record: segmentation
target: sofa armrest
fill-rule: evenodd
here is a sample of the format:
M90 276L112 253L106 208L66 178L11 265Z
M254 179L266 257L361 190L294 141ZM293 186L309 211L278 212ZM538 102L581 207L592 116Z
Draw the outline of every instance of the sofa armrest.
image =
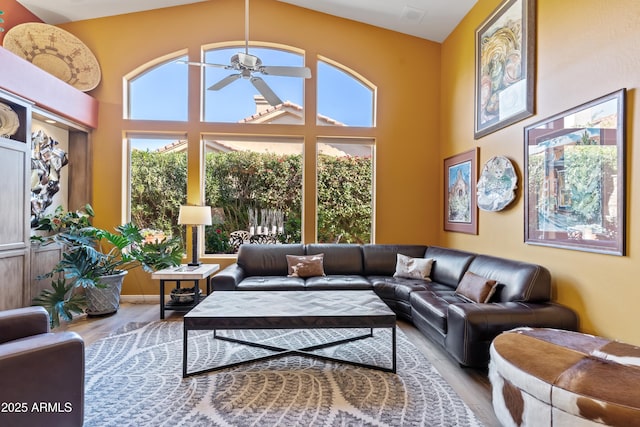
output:
M3 343L30 336L49 332L50 325L48 313L43 307L39 306L29 307L0 311L0 344Z
M542 327L571 330L577 330L578 320L576 313L567 307L550 302L543 303L508 302L506 303L489 303L485 304L463 303L449 305L447 316L447 334L445 340L445 347L460 363L467 366L486 367L489 359L489 347L492 340L502 332L518 327Z
M40 334L9 342L0 345L0 402L18 402L23 407L17 407L15 411L2 414L4 425L82 426L84 415L84 381L85 377L84 342L76 332L65 332ZM36 409L43 404L60 405L55 412L45 410L41 412Z
M244 271L236 262L226 267L214 276L211 279L211 286L214 291L227 291L236 290L238 284L244 279L245 275Z

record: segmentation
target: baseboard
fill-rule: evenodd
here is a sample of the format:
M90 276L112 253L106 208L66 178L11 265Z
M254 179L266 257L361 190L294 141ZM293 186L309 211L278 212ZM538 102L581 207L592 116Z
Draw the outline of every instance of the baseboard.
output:
M120 301L124 303L139 304L160 304L159 295L120 295Z

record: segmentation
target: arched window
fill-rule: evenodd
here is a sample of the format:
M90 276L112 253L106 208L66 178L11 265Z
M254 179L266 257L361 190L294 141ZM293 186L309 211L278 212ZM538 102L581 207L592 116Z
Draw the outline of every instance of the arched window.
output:
M199 240L202 254L232 254L240 243L313 242L365 243L374 242L374 231L375 115L376 87L355 71L327 58L319 58L310 64L300 49L266 44L248 47L250 54L259 57L264 65L309 67L313 74L307 86L304 78L273 76L256 73L284 102L271 106L249 80L240 77L214 91L208 89L238 70L225 68L232 56L245 49L238 42L202 46L203 63L215 65L195 69L185 63L189 57L184 50L142 65L124 77L126 109L123 113L132 129L122 129L129 155L126 169L129 197L125 218L135 220L141 228L161 228L182 234L172 218L182 204L195 199L184 192L190 168L198 166L197 176L201 176L199 199L213 208L213 225L204 227L204 234ZM145 197L155 191L153 173L163 173L164 196ZM200 96L199 113L189 112L189 96ZM336 128L326 137L326 126L355 127L344 135ZM304 216L305 204L315 204L317 216ZM314 123L305 123L305 109L318 118ZM305 87L316 88L316 97L306 97ZM194 71L201 74L201 79L188 79ZM156 206L141 206L145 203L153 204L157 198L162 202ZM189 123L189 117L199 117L196 123ZM304 187L310 182L315 182L315 188ZM150 171L149 167L163 169L158 172ZM198 129L197 140L192 129ZM313 229L315 235L304 235ZM273 124L278 126L255 126Z
M205 66L204 91L204 122L224 122L265 123L264 121L254 119L255 115L263 113L279 106L269 104L261 97L260 93L247 77L240 77L220 89L212 90L215 85L232 75L240 75L239 71L219 67ZM284 105L294 105L298 112L294 120L288 120L288 124L304 124L304 117L303 78L266 75L261 73L253 73L252 77L261 78L275 94L282 100ZM281 49L262 47L249 47L249 53L259 58L263 65L304 67L304 56L298 53ZM204 51L205 64L229 65L232 56L244 51L244 46L220 47ZM282 123L281 120L270 120L266 123Z
M335 62L325 59L320 59L317 65L317 108L319 125L339 125L365 127L375 127L375 90L370 83L353 71L341 66Z
M179 60L186 61L186 55L163 60L154 65L145 64L146 69L141 72L137 70L133 72L131 77L125 77L127 102L125 104L128 108L123 117L134 120L187 121L188 117L187 101L188 97L188 71L186 66L175 61Z

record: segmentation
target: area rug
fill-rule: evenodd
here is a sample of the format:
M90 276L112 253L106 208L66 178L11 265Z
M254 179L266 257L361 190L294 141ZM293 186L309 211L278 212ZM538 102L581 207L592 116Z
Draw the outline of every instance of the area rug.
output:
M398 328L397 334L397 374L390 373L302 356L291 356L248 364L182 379L182 351L183 325L181 321L130 323L119 331L94 343L86 349L85 426L337 426L482 426L474 414L428 361ZM189 334L189 372L249 358L265 355L270 351L213 339L213 332L196 331ZM265 331L219 331L234 338L296 348L348 337L363 330L322 330L302 331L269 330ZM321 350L327 356L383 366L390 366L390 331L375 329L373 337Z

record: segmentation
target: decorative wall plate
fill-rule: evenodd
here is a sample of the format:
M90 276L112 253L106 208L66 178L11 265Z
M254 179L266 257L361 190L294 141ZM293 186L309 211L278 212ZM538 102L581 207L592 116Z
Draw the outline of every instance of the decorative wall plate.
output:
M11 28L5 35L3 44L6 49L23 58L60 79L82 91L89 91L97 86L101 77L101 72L97 59L85 44L72 34L52 25L41 23L24 23Z
M488 160L483 167L477 186L477 204L480 209L487 211L499 211L503 209L515 199L515 190L517 187L517 176L514 168L511 162L508 158L501 156L496 156Z
M16 133L20 125L18 116L16 112L8 105L0 102L0 137L10 137Z

